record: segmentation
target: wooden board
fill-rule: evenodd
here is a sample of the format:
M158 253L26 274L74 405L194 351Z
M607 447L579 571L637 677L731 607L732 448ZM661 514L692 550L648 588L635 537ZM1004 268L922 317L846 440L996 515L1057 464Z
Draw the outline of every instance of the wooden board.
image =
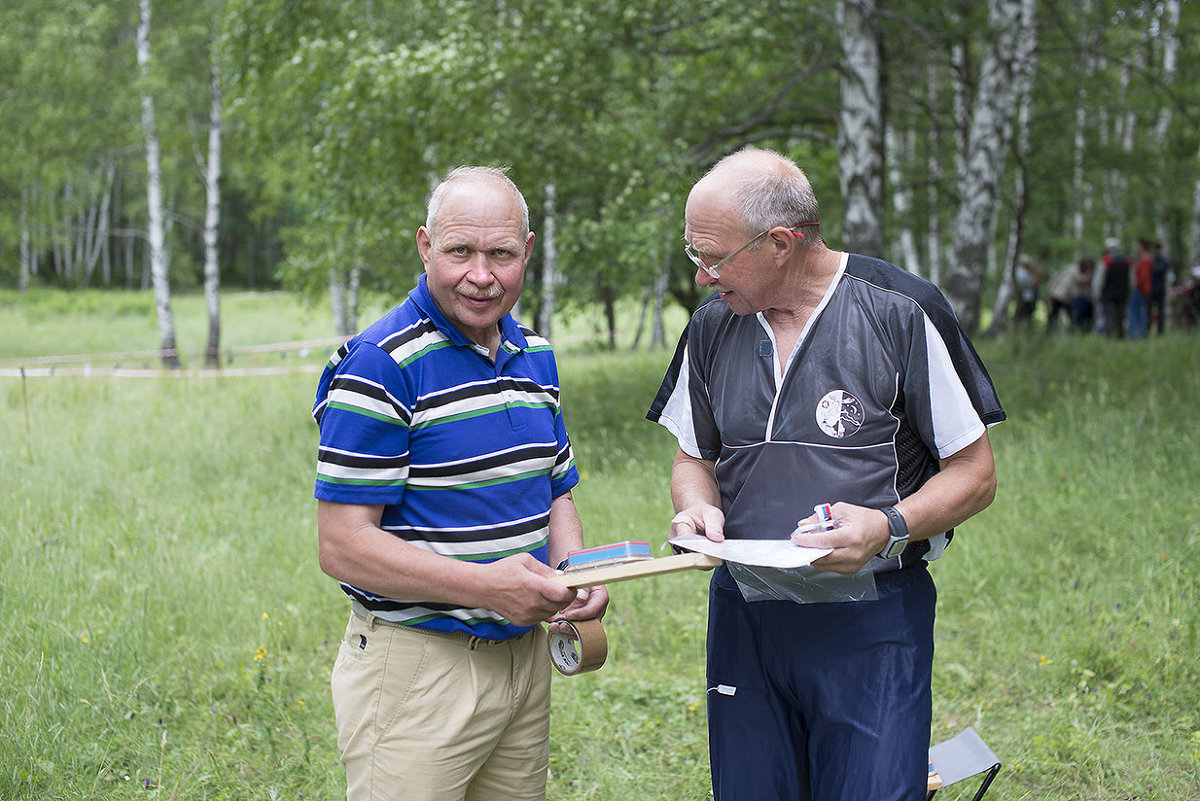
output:
M693 552L663 557L646 559L564 573L557 577L558 581L568 588L580 588L612 583L648 576L668 573L691 569L708 569L718 567L723 562L718 557Z

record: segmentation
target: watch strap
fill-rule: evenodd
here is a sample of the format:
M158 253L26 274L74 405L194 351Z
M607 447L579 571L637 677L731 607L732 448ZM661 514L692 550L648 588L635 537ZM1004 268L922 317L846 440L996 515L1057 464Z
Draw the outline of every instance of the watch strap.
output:
M907 545L909 540L909 533L906 521L901 513L892 506L886 506L881 509L887 517L889 529L889 540L879 555L884 558L890 558L899 556Z

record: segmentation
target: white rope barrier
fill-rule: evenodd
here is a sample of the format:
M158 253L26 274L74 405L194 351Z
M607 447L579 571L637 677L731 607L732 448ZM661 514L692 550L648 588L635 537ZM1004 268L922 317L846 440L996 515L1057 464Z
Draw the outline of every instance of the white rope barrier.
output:
M278 353L281 361L294 351L301 360L318 354L322 358L319 363L297 363L285 366L180 368L167 365L151 369L149 362L174 358L178 361L180 350L155 350L112 353L31 356L0 359L0 378L73 377L146 378L205 378L262 376L319 372L324 366L329 353L346 341L345 337L329 338L231 347L220 350L220 357L231 362L236 355L253 355L256 362L259 355ZM196 363L204 358L205 351L188 351L189 362ZM142 368L125 367L121 362L140 361L147 364Z
M33 368L0 368L0 378L80 377L133 378L212 378L265 376L320 372L326 365L322 364L299 364L287 367L179 369L142 369L117 367L107 368L97 368L90 366L59 368L55 367Z
M165 357L178 357L180 349L154 350L89 354L46 355L19 357L9 357L0 359L0 365L9 366L18 366L36 364L115 362L130 360L161 359ZM316 348L334 348L346 341L347 336L299 341L242 346L235 346L221 349L220 353L229 355L260 353L283 352ZM206 351L194 349L188 352L194 357L202 356Z

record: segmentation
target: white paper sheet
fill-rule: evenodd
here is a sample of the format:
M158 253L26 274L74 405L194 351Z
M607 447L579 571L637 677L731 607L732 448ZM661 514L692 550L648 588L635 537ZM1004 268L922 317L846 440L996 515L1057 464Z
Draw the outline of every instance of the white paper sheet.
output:
M683 549L711 555L723 560L761 567L792 568L809 565L813 561L829 553L833 549L819 549L796 546L789 540L763 540L729 539L722 542L714 542L699 534L686 534L669 538L670 543Z

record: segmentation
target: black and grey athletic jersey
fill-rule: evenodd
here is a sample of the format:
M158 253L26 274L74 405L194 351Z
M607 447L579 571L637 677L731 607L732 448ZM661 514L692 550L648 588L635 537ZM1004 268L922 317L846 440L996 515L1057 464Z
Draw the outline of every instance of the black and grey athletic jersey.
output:
M783 539L820 503L847 502L873 508L891 505L913 493L938 471L938 462L976 441L989 426L1006 419L990 377L942 294L932 284L889 263L857 255L844 256L838 273L781 371L771 330L761 315L736 316L722 300L707 301L693 314L647 418L668 428L688 455L715 462L728 538ZM902 562L940 557L950 532L909 546ZM896 567L876 557L872 570Z

